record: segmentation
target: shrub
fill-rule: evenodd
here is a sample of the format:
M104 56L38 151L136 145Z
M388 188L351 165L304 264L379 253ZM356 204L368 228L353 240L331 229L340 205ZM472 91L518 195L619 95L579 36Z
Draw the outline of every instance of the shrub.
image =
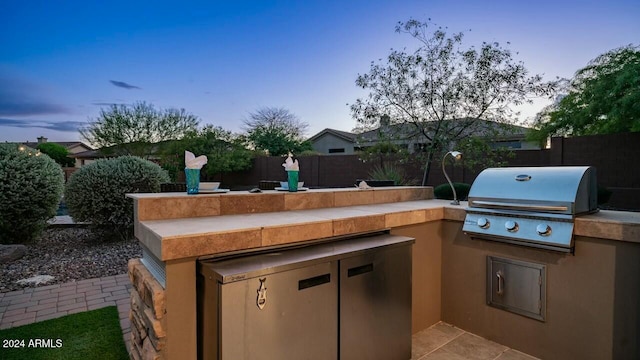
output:
M57 163L64 167L73 167L75 163L74 159L68 157L68 150L64 146L54 143L42 143L37 146L37 149L46 154L51 158Z
M321 156L325 154L315 150L305 150L295 155L299 156L297 157L308 156Z
M65 199L70 216L76 221L89 222L93 228L105 231L105 235L114 235L123 238L131 237L133 225L133 201L124 195L128 193L151 192L159 192L161 183L170 181L167 172L158 165L147 160L131 156L123 156L116 158L99 160L81 168L70 177L65 189Z
M612 191L605 187L598 184L597 189L597 204L600 205L606 204L610 199L612 195Z
M15 144L0 144L0 243L4 244L29 242L40 236L48 220L54 216L63 191L64 175L62 169L54 160L43 154L35 157L35 151L31 150L19 151Z
M376 166L370 171L368 175L371 180L392 180L396 186L405 185L410 185L414 182L406 178L404 170L401 168L392 164L386 164L386 163L381 166Z
M453 193L449 184L445 183L440 185L439 185L434 188L434 196L438 199L444 199L453 200ZM466 183L458 183L454 182L453 185L456 191L458 201L459 200L466 200L468 196L470 189L471 185Z

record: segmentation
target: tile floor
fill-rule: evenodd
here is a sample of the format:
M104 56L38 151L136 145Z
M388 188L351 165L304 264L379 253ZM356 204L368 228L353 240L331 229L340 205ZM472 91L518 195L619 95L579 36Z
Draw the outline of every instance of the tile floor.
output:
M411 360L536 360L536 358L499 344L465 331L443 322L440 322L412 336L412 356Z

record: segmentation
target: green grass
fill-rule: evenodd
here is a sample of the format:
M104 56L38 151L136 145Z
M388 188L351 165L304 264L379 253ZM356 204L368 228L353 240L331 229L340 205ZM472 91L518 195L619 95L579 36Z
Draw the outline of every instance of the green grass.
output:
M23 359L35 360L40 359L79 359L83 360L96 359L129 359L122 336L117 308L113 306L75 314L9 329L0 330L0 360ZM48 347L36 346L36 341L42 339ZM17 346L20 348L14 348L10 346Z

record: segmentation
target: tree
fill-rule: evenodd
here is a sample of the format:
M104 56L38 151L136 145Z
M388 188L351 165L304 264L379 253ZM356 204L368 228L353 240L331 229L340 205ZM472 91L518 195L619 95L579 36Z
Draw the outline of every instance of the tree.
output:
M397 142L404 140L398 133L398 127L389 126L390 119L387 115L383 115L379 122L380 126L376 129L366 133L361 133L357 138L357 145L360 149L359 154L360 161L375 163L376 167L381 169L388 165L398 162L405 163L410 156L406 148L400 146Z
M429 35L430 22L425 23L412 19L404 23L399 21L395 32L409 34L421 45L412 53L392 50L385 63L372 63L368 73L357 76L356 85L369 91L368 97L358 99L351 106L352 114L362 131L380 126L379 121L386 115L392 125L403 125L403 136L413 136L424 148L423 158L424 164L424 174L422 184L426 184L431 163L436 155L448 150L455 143L473 134L482 134L481 138L488 139L497 131L505 131L501 126L486 126L512 121L515 115L510 106L530 102L529 95L551 95L555 86L554 82L543 83L540 75L529 76L523 64L512 59L511 52L497 43L483 43L479 49L472 47L462 50L463 33L457 33L450 36L440 27Z
M46 142L48 143L42 143L37 146L37 149L46 154L62 167L73 167L75 163L74 159L68 157L68 150L63 146L59 144Z
M197 155L206 155L208 159L207 164L201 170L204 178L211 178L215 175L221 175L225 173L249 169L252 165L253 152L247 149L245 145L246 140L242 136L236 135L220 127L208 125L201 129L188 132L182 140L172 142L163 150L162 167L169 171L170 175L175 179L178 172L185 168L184 159L184 151L188 150Z
M569 86L568 93L560 99L557 103L547 107L537 115L534 125L535 130L529 133L529 139L545 142L549 136L560 135L572 135L576 136L585 135L640 131L640 47L630 45L625 47L612 50L590 61L587 66L577 71Z
M181 139L187 132L196 130L199 122L198 118L182 109L174 109L158 110L151 104L140 102L131 106L127 105L112 105L107 109L102 108L98 117L85 128L80 129L81 136L86 140L107 154L120 155L133 155L148 158L155 149L155 143L170 140Z
M248 119L244 120L244 129L247 133L248 140L252 143L256 150L262 150L267 151L269 155L276 156L286 155L288 152L299 153L306 150L311 150L311 144L303 138L308 128L308 124L299 120L297 116L284 108L268 107L264 107L250 114Z

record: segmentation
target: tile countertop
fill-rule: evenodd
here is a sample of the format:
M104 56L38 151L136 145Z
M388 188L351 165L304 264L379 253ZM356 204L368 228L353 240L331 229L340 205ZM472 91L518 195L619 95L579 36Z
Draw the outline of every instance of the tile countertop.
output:
M156 193L126 194L130 198L134 199L136 212L136 221L162 220L171 219L219 216L299 210L319 209L385 203L395 203L408 201L433 199L433 187L397 187L383 187L360 190L353 188L317 189L290 193L285 191L266 190L259 193L250 193L246 191L235 191L226 193L189 195L185 193Z
M451 205L445 200L418 200L400 202L325 208L259 213L142 221L136 224L136 237L161 261L175 260L210 255L225 252L292 243L379 230L440 220L464 221L467 202L461 202L460 206ZM579 236L634 242L640 242L640 213L612 211L601 211L595 214L576 217L574 233Z

